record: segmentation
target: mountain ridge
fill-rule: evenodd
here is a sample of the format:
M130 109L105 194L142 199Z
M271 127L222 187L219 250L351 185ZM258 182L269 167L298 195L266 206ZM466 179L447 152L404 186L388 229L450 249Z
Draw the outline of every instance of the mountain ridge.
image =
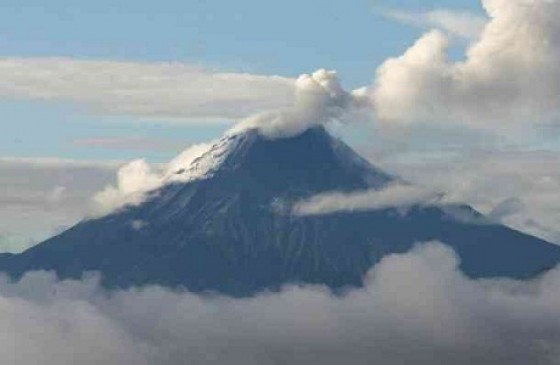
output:
M394 209L337 213L320 216L298 217L277 208L314 195L331 191L348 192L366 189L379 189L399 179L376 168L342 142L331 137L323 127L314 127L295 137L274 139L263 138L256 130L224 137L227 148L211 149L193 162L190 169L176 170L177 175L185 174L197 177L171 182L150 193L141 205L127 207L106 216L85 221L21 254L0 257L0 269L16 279L30 270L54 270L60 278L78 278L88 271L100 271L104 285L113 288L125 288L150 284L184 288L194 292L213 291L234 296L246 296L265 290L276 290L287 284L322 284L334 289L362 285L365 273L385 255L405 252L417 243L438 240L454 248L461 259L461 269L470 277L496 277L529 278L560 262L560 247L497 224L473 224L455 218L440 207L412 206L404 213ZM479 218L479 213L467 206L454 206Z

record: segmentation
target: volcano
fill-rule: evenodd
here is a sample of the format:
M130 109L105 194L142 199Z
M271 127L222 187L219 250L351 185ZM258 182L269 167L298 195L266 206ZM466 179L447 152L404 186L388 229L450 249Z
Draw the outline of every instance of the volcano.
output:
M334 138L322 127L314 127L299 135L287 138L267 139L255 129L225 136L189 166L175 172L183 180L174 180L151 192L142 204L127 207L104 217L83 221L59 235L35 246L20 254L0 255L0 269L16 280L28 271L52 270L61 278L79 278L89 271L100 272L103 284L109 288L125 288L152 285L181 288L197 293L214 292L234 296L248 296L264 290L277 290L287 284L321 284L335 290L350 286L361 287L365 273L386 255L406 252L419 242L440 241L453 248L461 260L460 269L472 278L505 277L520 279L533 277L554 266L560 261L560 247L490 221L468 206L412 206L405 210L392 208L367 211L342 212L313 216L298 216L291 213L290 206L296 202L324 192L350 192L382 188L399 180L373 166L340 140ZM478 219L461 219L465 214ZM461 215L449 213L461 211Z

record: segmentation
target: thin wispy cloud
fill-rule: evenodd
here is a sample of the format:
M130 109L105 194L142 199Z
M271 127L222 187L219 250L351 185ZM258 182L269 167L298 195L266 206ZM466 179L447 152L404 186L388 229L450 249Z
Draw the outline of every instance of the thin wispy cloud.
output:
M90 138L79 138L71 140L70 144L74 146L86 148L95 148L111 150L125 150L148 151L177 151L184 148L185 143L178 140L160 139L155 138L137 137L92 137Z
M189 119L208 120L224 119L228 120L245 117L258 111L281 108L292 103L295 80L285 77L222 72L182 63L119 62L104 60L97 61L68 58L23 58L5 57L0 59L0 98L20 100L35 100L57 102L74 102L97 113L130 115L148 117Z
M453 36L469 40L474 40L478 38L482 32L489 19L481 15L465 11L460 11L444 9L439 9L428 11L421 11L415 12L399 9L381 9L376 12L386 17L402 23L421 28L435 28L440 29Z
M394 174L398 175L415 184L428 187L435 191L445 192L447 201L466 203L493 219L519 230L535 235L560 245L560 172L557 167L560 166L560 155L553 151L505 151L494 150L473 152L449 157L440 156L438 159L420 158L416 161L398 161L393 154L377 159L377 163Z
M440 200L441 195L429 190L410 185L400 184L392 184L381 189L375 190L369 190L346 193L336 192L325 193L313 196L305 200L297 202L293 208L293 213L300 216L320 215L331 214L341 212L353 212L408 208L415 205L423 206L436 205Z

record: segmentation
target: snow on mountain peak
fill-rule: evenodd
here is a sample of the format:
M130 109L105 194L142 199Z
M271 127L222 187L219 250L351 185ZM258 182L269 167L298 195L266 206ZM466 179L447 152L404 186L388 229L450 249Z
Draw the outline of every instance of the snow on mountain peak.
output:
M235 134L227 134L215 142L207 144L195 146L196 150L189 149L184 152L177 158L170 163L164 181L165 183L178 182L187 182L205 179L212 177L215 172L222 164L230 153L240 141L242 137L241 133Z
M222 164L230 153L240 142L246 133L241 131L227 133L218 140L213 142L194 145L188 148L168 163L162 166L154 166L141 159L132 161L124 165L118 170L115 184L107 186L93 197L90 217L98 217L106 215L128 206L135 206L141 204L152 193L169 184L178 183L186 183L197 180L209 179Z

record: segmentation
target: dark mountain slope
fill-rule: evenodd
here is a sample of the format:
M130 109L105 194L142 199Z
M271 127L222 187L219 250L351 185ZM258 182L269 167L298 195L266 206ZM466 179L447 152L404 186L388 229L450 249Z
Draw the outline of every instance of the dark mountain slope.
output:
M87 271L100 271L103 275L103 283L109 287L125 287L155 284L173 287L184 287L194 292L215 291L236 296L249 295L264 289L276 289L287 283L315 283L337 288L349 285L360 285L364 274L386 254L408 251L417 242L439 240L454 248L462 260L461 268L471 277L531 277L557 264L560 260L560 247L500 225L469 223L448 212L459 209L482 220L470 207L413 207L405 213L392 209L367 212L339 213L320 216L298 217L289 213L291 202L327 191L350 191L382 187L395 179L370 165L341 142L334 139L322 128L314 128L294 138L267 140L254 131L224 138L212 151L195 162L192 168L179 174L192 174L196 167L220 160L200 177L188 182L170 184L153 193L146 202L99 219L85 221L63 233L18 255L5 255L0 258L0 268L16 278L29 270L54 270L62 278L77 278Z

